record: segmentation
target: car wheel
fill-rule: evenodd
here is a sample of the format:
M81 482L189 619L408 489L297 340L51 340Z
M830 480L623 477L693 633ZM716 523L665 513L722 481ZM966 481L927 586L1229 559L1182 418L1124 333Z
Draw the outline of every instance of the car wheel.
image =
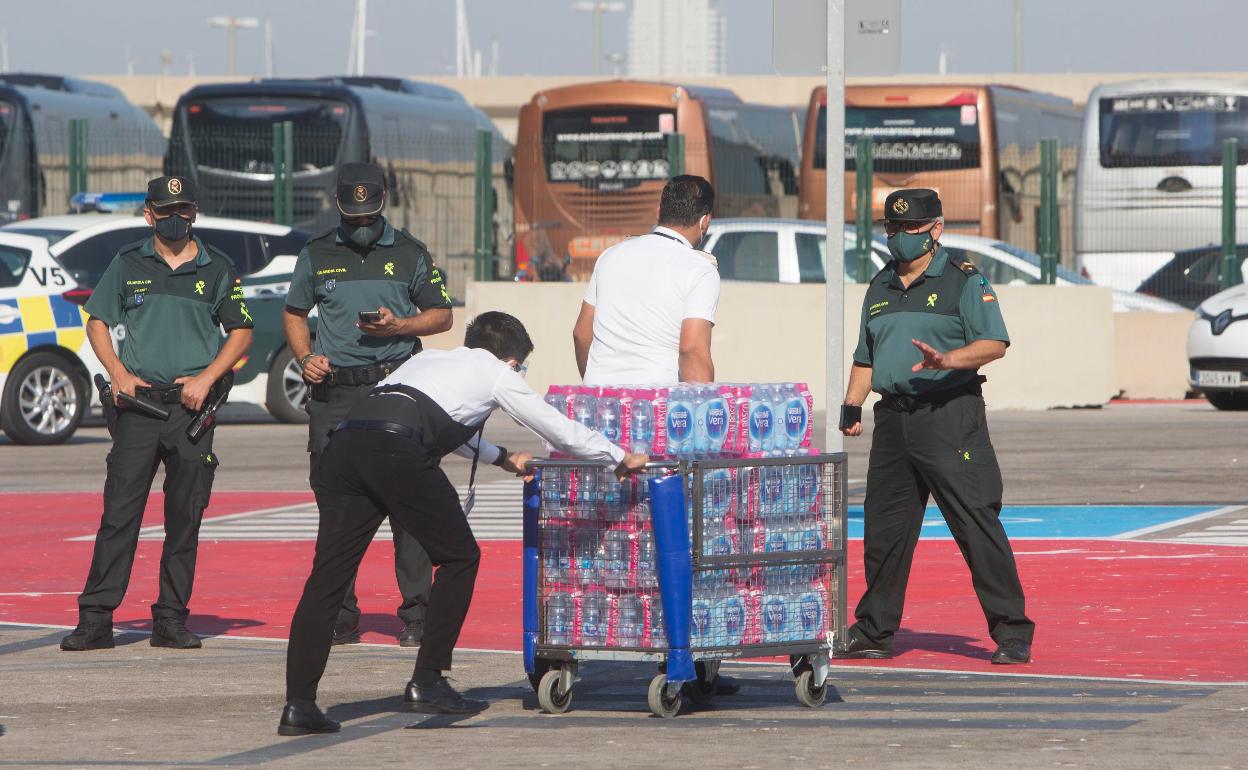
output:
M266 408L273 417L282 422L295 424L306 423L310 420L305 408L308 397L308 387L302 376L302 370L289 348L284 348L276 355L269 372L266 391Z
M1243 411L1248 410L1248 393L1242 392L1233 392L1207 391L1205 394L1210 403L1216 408L1220 410L1231 411Z
M3 396L3 406L0 410L0 422L6 435L16 443L44 445L64 442L72 436L79 426L88 407L86 384L74 370L69 361L53 353L36 353L21 360L9 374Z

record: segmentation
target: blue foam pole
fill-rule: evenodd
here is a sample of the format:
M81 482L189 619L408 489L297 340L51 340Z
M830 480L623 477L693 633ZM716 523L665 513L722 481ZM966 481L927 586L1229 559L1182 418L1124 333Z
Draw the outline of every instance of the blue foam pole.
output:
M658 576L664 611L665 629L669 646L666 675L668 682L675 683L695 680L696 676L690 648L692 601L692 564L691 543L686 511L686 501L683 476L677 474L649 480L652 519L654 528Z
M539 520L541 497L541 471L537 470L534 480L525 482L523 496L523 554L522 559L523 571L522 582L523 658L525 671L530 674L535 672L536 646L539 628L539 614L537 590L538 581L540 533Z

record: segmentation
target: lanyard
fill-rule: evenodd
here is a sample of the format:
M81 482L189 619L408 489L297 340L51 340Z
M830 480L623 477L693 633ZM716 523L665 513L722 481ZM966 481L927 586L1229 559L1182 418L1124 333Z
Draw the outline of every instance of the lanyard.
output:
M652 234L671 240L678 243L683 246L686 246L685 242L681 239L671 235L664 233L660 232L656 231L651 231L651 235Z
M480 450L480 445L483 435L485 421L483 421L476 434L477 442L475 446L470 474L469 492L462 506L465 516L470 514L475 504L475 479L477 472Z

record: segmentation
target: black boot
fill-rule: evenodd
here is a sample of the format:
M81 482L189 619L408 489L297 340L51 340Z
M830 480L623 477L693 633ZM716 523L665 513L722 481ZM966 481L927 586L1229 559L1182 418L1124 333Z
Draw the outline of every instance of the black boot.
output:
M358 644L361 640L358 623L351 623L339 620L335 622L330 645Z
M328 719L325 715L313 701L291 700L286 704L279 723L278 734L285 736L295 736L322 733L332 733L340 731L341 727L339 722Z
M101 649L109 649L114 647L113 630L111 622L84 622L79 623L77 627L60 642L60 649L67 651L81 651Z
M201 640L187 629L182 620L172 619L160 619L155 622L150 640L151 646L178 649L196 649L202 647Z
M404 629L398 637L398 642L401 647L419 647L423 638L424 620L416 620L406 624Z

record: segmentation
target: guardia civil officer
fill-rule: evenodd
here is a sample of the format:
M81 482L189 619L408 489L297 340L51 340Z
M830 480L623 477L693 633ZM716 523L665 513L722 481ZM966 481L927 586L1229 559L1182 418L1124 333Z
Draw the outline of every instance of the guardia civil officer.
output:
M858 605L842 658L888 658L893 654L893 637L901 622L905 589L928 498L933 495L970 569L973 585L997 648L991 659L994 664L1029 663L1034 624L1024 613L1024 597L1010 544L1000 521L1002 479L986 423L979 368L1005 355L1009 340L994 290L972 264L952 258L939 243L944 225L940 200L932 189L909 189L892 192L885 201L888 247L893 259L869 282L863 306L860 333L841 418L841 430L848 436L862 435L861 406L871 390L879 392L867 479L864 556L867 588Z
M192 235L197 209L193 181L169 175L150 181L143 211L153 235L123 247L104 272L85 308L89 315L86 332L93 350L110 377L114 395L128 394L163 406L171 412L166 421L129 409L119 409L107 465L103 513L84 590L79 597L79 624L61 643L61 649L75 651L113 647L112 614L124 597L135 556L142 516L157 466L165 464L164 542L160 565L159 598L151 607L154 623L150 645L183 649L201 647L201 641L186 628L202 514L208 502L218 460L213 451L213 429L192 443L186 429L203 405L211 386L234 366L250 346L253 325L234 268L224 254ZM115 354L109 328L125 327Z
M319 484L321 455L331 431L369 390L422 348L419 337L447 331L452 325L451 301L442 276L423 243L391 225L381 213L386 197L384 173L372 163L345 163L338 174L335 199L342 218L338 227L309 240L297 259L283 317L287 341L310 386L309 417L310 482L314 491ZM403 647L421 643L431 580L429 557L417 542L392 522L395 553L395 571L403 601L396 612L405 626L398 639ZM353 585L345 595L334 629L334 644L358 643L360 610ZM313 306L320 309L314 350L306 317ZM370 321L361 312L375 314Z
M287 662L287 703L279 724L279 735L338 731L339 724L326 718L315 703L318 684L325 668L331 643L331 621L383 516L418 540L439 568L431 592L427 631L404 695L410 709L427 713L473 714L487 707L484 701L463 698L442 676L452 665L452 654L471 601L481 554L454 487L440 467L442 457L453 451L479 460L522 476L530 456L493 445L481 436L486 419L497 407L561 451L583 459L612 464L621 476L645 467L647 456L628 453L544 402L523 380L524 362L534 347L521 321L504 313L487 311L468 324L463 347L448 351L430 350L410 359L353 407L339 425L322 456L321 482L315 490L321 515L313 567L292 620Z

